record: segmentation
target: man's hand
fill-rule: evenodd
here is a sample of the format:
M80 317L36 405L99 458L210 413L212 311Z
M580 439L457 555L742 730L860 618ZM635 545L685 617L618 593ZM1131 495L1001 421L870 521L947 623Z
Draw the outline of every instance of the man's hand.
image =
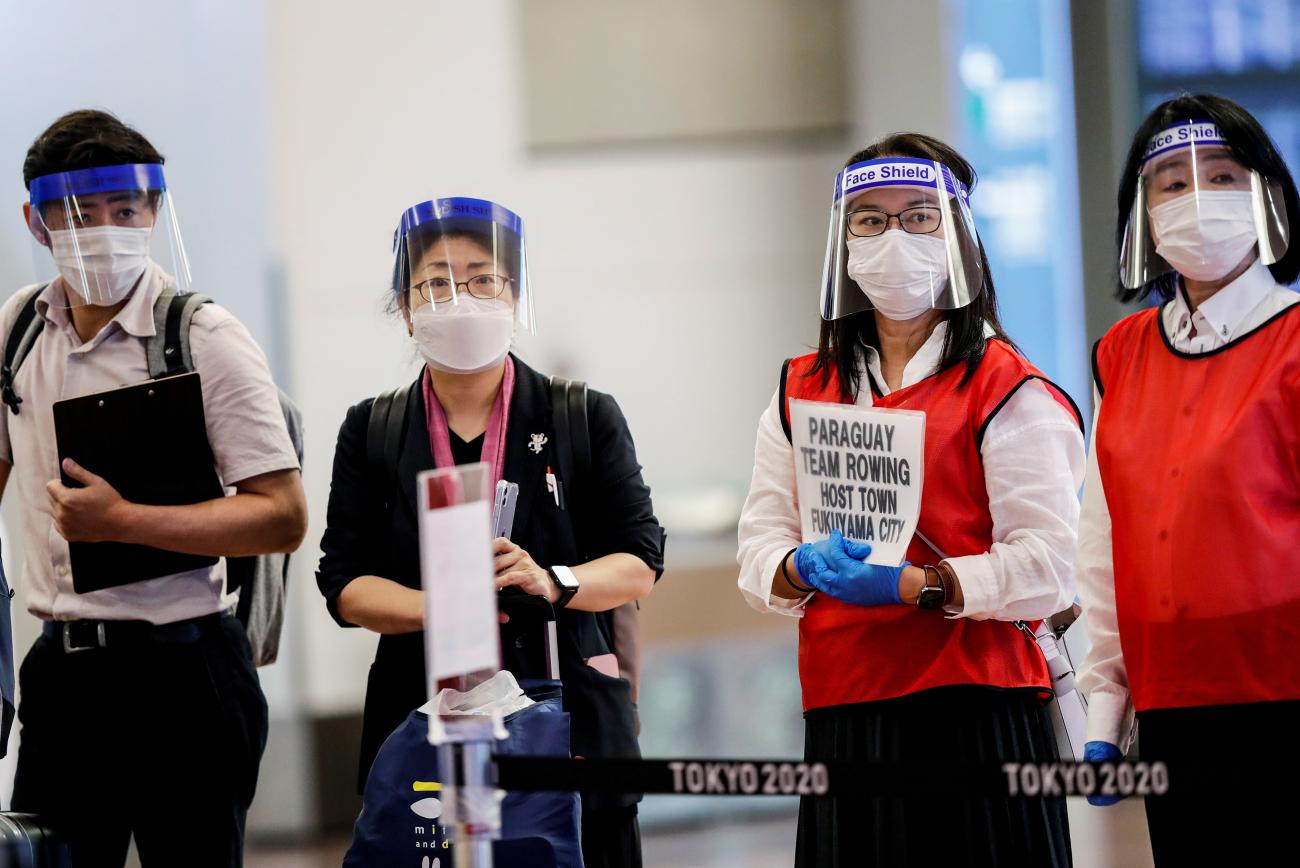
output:
M95 542L106 541L129 542L131 504L122 498L108 482L69 459L64 459L62 467L69 477L83 484L85 488L68 488L58 478L47 483L47 492L50 499L55 530L68 542Z
M511 586L517 586L529 595L540 596L553 604L559 599L560 594L559 589L551 578L548 572L537 565L528 553L517 545L504 538L498 538L493 542L494 564L496 575L496 586L498 590Z

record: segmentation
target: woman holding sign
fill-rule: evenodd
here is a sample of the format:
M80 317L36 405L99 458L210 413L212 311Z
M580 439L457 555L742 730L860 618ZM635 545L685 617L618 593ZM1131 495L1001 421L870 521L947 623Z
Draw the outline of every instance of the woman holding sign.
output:
M1294 564L1300 529L1300 298L1288 285L1300 275L1300 248L1288 242L1300 221L1296 187L1279 151L1253 116L1226 98L1202 94L1170 100L1154 108L1135 135L1119 191L1120 299L1161 301L1115 324L1094 349L1096 416L1080 526L1079 581L1092 645L1079 682L1090 694L1087 751L1091 759L1119 759L1130 745L1134 712L1140 725L1142 760L1167 762L1171 795L1145 802L1156 864L1264 864L1274 860L1275 835L1294 805L1270 791L1300 771L1293 737L1300 729L1300 582Z
M1080 418L1070 399L1017 352L999 325L993 281L966 202L975 172L954 149L925 135L891 134L852 157L837 177L821 300L822 328L818 351L786 362L777 393L759 423L752 487L740 521L740 589L755 609L800 617L799 664L806 724L806 758L816 760L984 764L1058 758L1044 700L1051 695L1043 653L1016 622L1042 619L1070 605L1078 503L1084 463ZM1071 863L1064 801L956 798L920 793L913 797L806 798L801 806L797 865L808 866L969 864L1059 866Z
M496 202L461 197L421 202L404 212L395 236L391 304L424 363L412 383L351 407L339 433L318 582L332 616L344 627L359 626L381 634L367 687L361 749L362 783L383 740L427 699L424 652L425 602L421 582L416 475L425 470L484 461L495 478L519 485L512 533L495 541L496 584L503 592L542 598L554 607L565 709L571 714L573 754L587 757L638 758L630 672L619 668L611 609L648 595L663 569L663 538L623 414L611 395L562 387L509 353L516 328L533 329L533 304L521 218ZM583 794L583 851L586 866L640 866L641 858L635 794ZM541 669L542 643L516 618L500 626L503 666L523 678Z

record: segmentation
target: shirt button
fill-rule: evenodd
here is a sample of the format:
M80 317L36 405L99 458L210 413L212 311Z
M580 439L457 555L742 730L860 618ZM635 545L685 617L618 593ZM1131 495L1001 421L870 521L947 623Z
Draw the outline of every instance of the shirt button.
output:
M68 573L68 568L64 565L59 565L56 569L57 575L61 577L66 577Z
M1171 477L1177 478L1180 474L1180 470L1177 466L1171 469Z
M1163 542L1168 540L1169 534L1168 530L1161 530L1158 535L1158 539Z

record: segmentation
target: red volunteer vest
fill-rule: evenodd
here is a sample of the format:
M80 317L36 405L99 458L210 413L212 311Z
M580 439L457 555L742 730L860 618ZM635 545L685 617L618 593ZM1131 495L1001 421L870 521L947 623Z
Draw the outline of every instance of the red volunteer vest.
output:
M982 685L1049 690L1049 677L1043 655L1029 637L1010 622L948 618L910 606L862 607L819 594L810 601L800 622L799 664L804 710L892 698L948 685ZM873 396L875 407L925 411L924 478L918 530L908 549L907 559L916 566L938 563L941 556L920 540L922 535L949 557L986 553L992 546L992 524L979 446L988 423L1019 387L1039 378L1077 422L1080 418L1069 397L1002 341L991 340L970 382L960 385L967 367L961 363L886 396ZM788 420L790 398L843 404L836 374L808 376L816 355L791 359L784 380L783 420Z
M1133 701L1137 710L1300 699L1300 575L1295 560L1300 541L1300 306L1292 306L1255 330L1220 349L1193 357L1170 348L1157 308L1142 311L1117 323L1094 348L1094 374L1103 398L1096 433L1096 450L1112 526L1112 545L1119 633Z

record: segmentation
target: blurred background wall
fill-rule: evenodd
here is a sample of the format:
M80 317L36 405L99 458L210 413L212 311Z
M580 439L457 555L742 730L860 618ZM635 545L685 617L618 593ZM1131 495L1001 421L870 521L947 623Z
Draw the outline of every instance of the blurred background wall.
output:
M1294 164L1300 153L1297 64L1300 47L1300 0L915 0L905 4L867 0L735 0L602 3L594 0L388 0L367 4L325 4L294 0L119 0L115 3L0 1L0 212L11 216L0 236L0 293L31 280L31 245L19 219L22 157L34 136L66 109L104 106L142 130L163 151L199 289L216 297L247 323L306 416L311 533L295 560L289 633L281 661L261 672L273 712L272 737L250 826L254 838L289 848L347 830L358 804L352 791L359 713L374 636L335 627L313 584L335 433L349 405L414 376L416 355L401 326L382 313L395 223L403 208L431 196L472 195L499 200L527 219L539 335L518 341L522 358L544 371L582 378L620 400L670 538L666 576L643 610L648 652L641 710L647 755L798 755L802 745L792 623L750 612L735 590L735 522L748 484L755 423L774 390L781 360L816 344L816 296L833 176L848 155L879 134L913 128L953 142L981 172L973 208L995 275L1006 327L1030 357L1086 407L1089 345L1123 312L1112 299L1114 199L1119 162L1142 111L1177 90L1215 89L1256 110ZM789 802L651 798L642 807L648 831L761 816L775 831L766 856L788 865L793 809ZM1105 813L1072 804L1077 865L1142 865L1146 855L1140 804ZM22 602L21 551L7 538L3 556ZM20 652L38 627L26 614L17 618ZM707 864L677 853L675 864Z

